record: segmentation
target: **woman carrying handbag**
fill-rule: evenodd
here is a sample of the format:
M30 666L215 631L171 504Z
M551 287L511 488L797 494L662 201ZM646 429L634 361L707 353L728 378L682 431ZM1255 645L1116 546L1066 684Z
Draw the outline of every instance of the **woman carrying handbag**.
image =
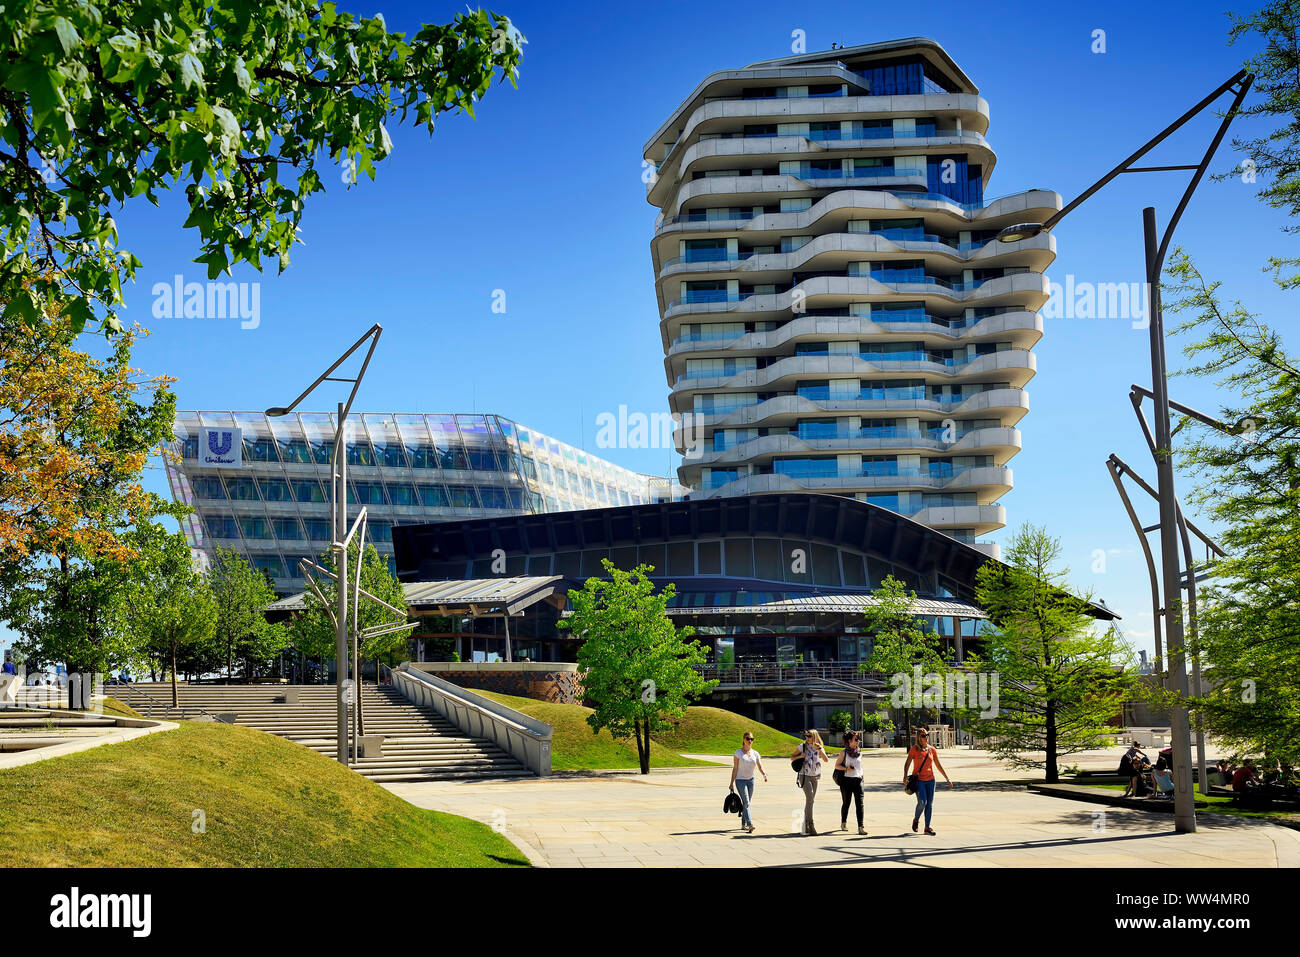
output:
M804 791L805 801L803 828L802 833L807 836L816 836L817 832L813 820L813 808L817 789L820 779L822 762L830 763L830 759L825 750L819 732L814 729L806 732L804 741L792 756L792 762L802 760L802 766L798 769L799 777L798 782Z
M846 731L843 735L843 749L837 758L833 775L834 780L841 790L842 802L840 830L847 831L847 819L850 801L855 803L859 835L865 835L862 783L863 782L858 732Z
M903 772L906 793L915 794L917 801L912 827L913 832L917 831L923 811L925 820L925 834L933 836L937 833L930 827L935 791L934 767L938 767L950 790L953 785L938 757L937 750L929 746L929 732L922 728L917 731L915 744L909 749ZM909 775L909 769L915 765L916 771Z

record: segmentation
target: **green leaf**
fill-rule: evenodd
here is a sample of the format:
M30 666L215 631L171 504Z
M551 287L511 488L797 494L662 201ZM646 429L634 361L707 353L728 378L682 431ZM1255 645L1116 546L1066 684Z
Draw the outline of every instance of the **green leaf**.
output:
M81 38L74 26L65 17L56 17L54 27L65 56L70 54L81 45Z
M187 90L193 87L204 88L203 71L201 62L190 52L179 56L176 61L182 86Z

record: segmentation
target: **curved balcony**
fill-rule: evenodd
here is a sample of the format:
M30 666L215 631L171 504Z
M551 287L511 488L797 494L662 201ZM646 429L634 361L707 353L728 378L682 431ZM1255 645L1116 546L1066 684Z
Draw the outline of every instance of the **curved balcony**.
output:
M947 284L929 276L927 282L887 282L864 276L827 276L811 277L782 292L761 294L713 292L696 293L685 299L668 302L662 312L661 325L686 316L723 314L752 316L792 314L797 300L801 313L812 308L848 307L851 303L891 297L925 301L928 307L940 303L969 305L976 304L994 305L1000 297L1005 305L1017 305L1031 311L1039 310L1050 296L1050 285L1041 273L1021 273L973 283L969 289L964 283Z
M842 453L849 452L877 453L885 451L956 454L985 453L993 455L996 464L1001 465L1021 449L1021 436L1016 428L971 429L957 434L956 441L949 443L942 441L943 429L909 430L860 429L855 432L828 438L803 436L793 433L762 436L733 444L721 450L707 448L686 450L681 431L674 432L674 439L689 468L727 468L753 462L764 462L780 455Z
M663 217L656 225L656 239L662 239L666 233L699 232L707 235L717 231L820 233L832 230L841 231L850 218L862 218L863 212L903 213L926 220L928 232L938 227L928 225L932 220L947 232L976 227L992 229L1019 221L1043 221L1062 207L1061 195L1051 190L1032 189L985 201L984 205L969 212L953 201L941 202L918 195L918 203L911 203L891 192L852 189L836 191L815 201L807 210L755 214L744 209L724 217L699 211ZM1007 244L1010 250L1017 244Z
M817 122L839 120L890 119L901 116L961 115L963 129L984 135L988 130L989 110L987 102L976 94L960 93L924 93L886 96L859 95L855 96L764 99L718 99L702 103L692 108L675 141L661 158L649 155L657 136L648 143L644 158L659 165L676 161L675 154L697 141L698 135L708 132L729 132L736 127L768 120L776 123ZM859 88L862 78L846 70L841 72L826 70L821 78L825 82L844 82ZM676 122L672 119L661 130ZM801 78L803 82L812 82L811 78ZM746 78L746 82L754 82L755 78Z
M919 132L892 131L887 135L865 135L858 138L808 133L763 134L759 135L734 133L697 141L677 158L657 167L657 175L646 184L646 198L652 205L667 205L674 190L690 180L692 174L739 164L745 166L770 165L785 160L834 158L836 153L858 156L906 152L917 156L961 150L982 166L986 181L996 162L996 156L983 136L977 132L962 130L938 130Z
M665 357L672 378L672 360L682 356L706 354L721 357L732 355L762 355L788 351L791 344L809 340L828 341L847 339L878 338L885 342L891 336L914 338L946 345L982 341L993 338L1011 341L1016 348L1030 348L1040 340L1043 332L1043 321L1038 314L1027 310L1014 311L972 320L956 319L948 320L922 313L915 317L891 319L887 321L867 316L799 316L776 329L759 332L715 332L680 335L671 340Z
M890 395L879 398L844 398L816 400L792 393L753 403L743 404L725 411L695 412L689 403L671 402L674 411L680 414L690 413L695 427L710 432L720 429L783 425L792 425L798 418L823 417L830 413L859 414L869 417L881 412L914 412L921 416L937 419L995 413L1008 425L1014 425L1027 413L1029 406L1027 391L1019 388L990 389L950 402L913 394L911 390L889 390L909 393L905 395Z
M752 282L758 281L753 273L774 273L776 278L786 277L798 270L813 268L835 268L851 261L853 256L878 256L887 258L935 258L958 268L978 262L991 266L1025 266L1042 273L1055 258L1055 238L1050 232L1015 244L1000 243L995 239L962 244L951 238L926 233L919 239L892 237L884 233L833 232L820 235L790 252L764 253L742 252L712 256L716 250L699 250L667 260L658 271L657 279L661 282L686 274L701 275L716 273L741 277Z
M681 376L672 385L672 398L700 392L740 392L773 391L783 386L792 390L796 381L803 379L838 378L879 379L891 375L944 383L970 379L983 374L1001 373L1016 387L1022 387L1036 373L1036 358L1031 351L1012 349L961 360L930 357L924 353L898 353L909 358L885 358L873 353L844 355L806 355L785 357L762 369L744 370L721 376ZM811 398L821 398L822 394L806 390ZM830 398L829 386L826 390L825 397Z

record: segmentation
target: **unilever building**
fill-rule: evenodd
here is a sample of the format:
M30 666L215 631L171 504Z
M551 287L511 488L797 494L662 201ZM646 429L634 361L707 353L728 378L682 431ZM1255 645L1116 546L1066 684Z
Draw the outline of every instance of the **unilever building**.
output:
M347 421L348 505L368 508L368 538L392 565L392 528L401 524L443 522L644 503L682 495L682 488L669 480L632 472L498 415L372 414L352 414ZM196 510L182 523L191 547L211 558L217 546L232 548L270 575L279 591L288 595L305 587L297 567L300 557L316 558L328 549L331 534L330 465L336 424L333 413L302 413L273 418L259 412L179 412L166 468L172 495Z

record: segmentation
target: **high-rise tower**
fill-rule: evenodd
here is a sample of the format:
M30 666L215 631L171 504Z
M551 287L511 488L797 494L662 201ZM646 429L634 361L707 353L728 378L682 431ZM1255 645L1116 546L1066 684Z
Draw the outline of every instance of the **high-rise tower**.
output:
M1062 205L1055 191L1032 189L991 200L984 193L996 159L985 138L990 111L973 83L935 41L913 38L770 60L709 75L646 143L644 158L656 168L646 198L662 211L651 243L672 412L688 415L693 429L679 431L679 448L688 454L679 475L696 497L811 489L880 504L968 543L1006 524L1000 499L1013 485L1008 462L1022 446L1017 424L1028 410L1027 384L1036 371L1033 347L1043 334L1039 310L1050 295L1043 272L1056 256L1051 234L1009 244L996 241L997 231L1016 222L1043 221Z

